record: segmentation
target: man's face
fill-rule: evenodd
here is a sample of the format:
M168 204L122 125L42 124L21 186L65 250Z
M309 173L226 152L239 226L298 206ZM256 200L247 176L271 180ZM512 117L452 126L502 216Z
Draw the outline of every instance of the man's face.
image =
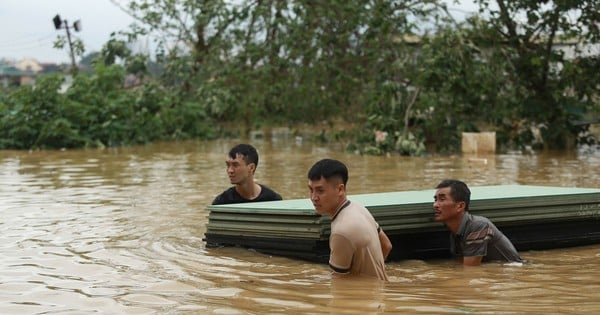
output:
M434 196L434 202L433 206L434 210L434 217L436 221L440 222L444 222L455 218L464 212L465 203L461 201L462 202L455 202L452 198L450 194L451 187L445 187L437 190Z
M318 180L309 180L308 185L310 199L317 213L321 215L326 215L333 216L335 211L344 198L345 190L344 184L338 180L332 179L329 182L322 177Z
M252 178L255 167L255 163L246 164L241 154L237 154L235 159L228 157L226 161L227 171L228 176L230 180L231 184L241 184L245 182L250 178Z

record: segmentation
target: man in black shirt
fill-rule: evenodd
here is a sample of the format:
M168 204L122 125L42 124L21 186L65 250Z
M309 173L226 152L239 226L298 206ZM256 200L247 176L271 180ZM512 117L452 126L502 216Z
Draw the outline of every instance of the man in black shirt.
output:
M223 204L282 200L282 197L277 193L264 185L258 184L254 181L254 174L257 167L259 158L256 149L252 146L248 144L238 144L229 151L228 158L226 159L227 173L231 183L235 185L223 192L214 199L212 205Z

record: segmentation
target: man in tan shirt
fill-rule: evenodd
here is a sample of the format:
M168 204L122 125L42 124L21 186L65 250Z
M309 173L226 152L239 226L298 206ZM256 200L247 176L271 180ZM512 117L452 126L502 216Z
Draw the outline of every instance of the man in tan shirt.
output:
M346 186L348 178L348 169L342 162L331 159L323 159L314 164L308 173L308 186L310 194L310 199L318 214L327 215L331 218L330 251L329 264L333 271L340 274L363 275L376 277L382 280L387 280L387 275L385 271L385 260L392 248L391 242L370 213L364 206L347 199L346 192Z

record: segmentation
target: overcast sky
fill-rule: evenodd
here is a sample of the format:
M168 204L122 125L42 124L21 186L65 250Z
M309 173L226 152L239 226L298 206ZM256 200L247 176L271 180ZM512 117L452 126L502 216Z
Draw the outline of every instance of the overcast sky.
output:
M65 29L56 30L52 20L57 13L71 26L77 20L81 20L82 29L79 33L71 29L73 35L82 40L87 53L100 50L110 37L111 32L127 29L132 20L128 15L123 12L109 0L0 0L0 58L14 59L33 58L41 62L70 62L70 56L67 48L61 50L53 48L53 44L59 34L67 36Z
M59 34L66 35L65 29L56 30L52 21L55 15L59 14L62 20L66 20L71 27L76 20L81 20L82 29L79 33L72 30L72 35L82 40L87 53L99 51L108 40L111 33L126 29L133 22L132 18L122 11L109 0L0 0L0 59L19 60L25 58L32 58L41 62L70 63L70 57L67 46L61 50L53 48L53 44ZM473 7L471 0L462 0L463 5L449 5L457 9L471 11ZM455 14L462 15L460 11L454 11ZM447 0L450 4L452 0Z

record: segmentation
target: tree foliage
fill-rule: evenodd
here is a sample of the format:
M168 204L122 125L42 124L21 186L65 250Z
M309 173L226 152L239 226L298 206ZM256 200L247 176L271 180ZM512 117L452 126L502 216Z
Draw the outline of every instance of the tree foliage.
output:
M129 145L161 140L172 140L210 137L214 130L211 122L202 108L198 104L177 98L167 93L158 85L149 83L140 89L129 90L124 88L125 69L119 65L106 66L102 63L96 63L93 74L81 74L75 77L73 82L66 92L62 92L61 86L64 82L64 77L57 75L50 75L40 78L35 86L24 86L11 92L8 96L0 99L0 105L3 109L0 113L0 149L12 148L16 149L94 147Z
M130 1L124 7L142 24L127 36L134 37L160 31L158 54L165 63L165 74L163 83L181 87L182 93L189 93L201 99L211 99L212 112L224 121L243 121L246 131L261 123L264 117L271 117L274 122L303 121L312 123L337 117L355 120L356 116L366 117L365 106L377 97L379 86L390 78L389 65L409 57L402 49L405 37L417 31L417 22L428 18L438 4L434 1L298 1L262 0L242 2L204 1Z
M499 58L505 63L504 72L508 74L507 81L516 87L514 96L522 105L515 107L515 113L523 119L527 124L541 126L544 144L550 147L566 147L582 128L572 124L579 114L593 110L594 104L593 100L598 94L598 77L593 75L585 82L573 80L572 72L587 71L580 66L597 65L598 56L591 56L587 50L597 45L600 34L597 23L600 19L600 13L597 1L581 0L566 1L560 0L543 2L526 0L509 1L503 0L477 0L481 12L489 16L488 20L473 25L473 29L477 31L472 37L482 49L495 51L492 57ZM562 47L572 50L573 55L569 57Z
M494 38L500 42L509 64L512 83L522 88L517 91L516 96L525 106L520 106L518 114L530 122L543 125L542 133L548 144L557 147L566 147L573 134L582 130L572 124L578 114L592 110L591 98L598 95L598 80L593 80L593 75L587 83L575 85L567 71L571 71L575 68L580 68L580 64L593 63L597 56L591 58L585 50L597 45L600 34L597 23L600 18L597 2L585 0L566 1L560 0L541 3L529 0L510 1L496 0L497 9L490 9L489 1L479 0L480 6L486 9L490 16L488 28L493 32L484 32L488 43ZM573 56L567 56L560 46L573 49Z
M265 124L325 123L330 126L337 122L353 126L349 149L374 154L397 152L401 154L423 154L425 150L456 151L463 131L496 131L502 148L521 148L527 145L551 148L565 148L581 140L587 126L578 122L598 114L598 59L597 44L599 36L597 3L590 0L556 1L504 0L477 0L480 11L463 21L454 21L441 1L354 0L350 1L270 0L235 1L215 0L112 0L138 21L129 30L114 34L99 54L92 73L80 76L65 94L50 93L47 100L35 99L40 86L12 94L1 104L12 113L41 115L40 108L57 119L51 127L68 135L71 129L75 135L62 145L115 145L181 137L212 136L218 123L239 126L241 134ZM155 50L150 56L135 52L129 43L144 36L153 36ZM140 78L142 85L134 89L124 89L121 83L128 74ZM25 138L41 137L34 131L5 121ZM21 142L22 147L41 145L40 141L29 140ZM322 139L337 136L325 128ZM51 89L55 87L42 80L39 84Z
M586 117L598 117L598 74L588 72L598 67L598 28L594 21L598 21L598 11L592 1L547 2L543 5L532 1L478 1L481 11L460 24L443 23L432 33L423 37L416 62L418 68L412 82L420 93L413 110L415 126L410 126L421 139L438 151L455 150L459 146L460 132L488 130L497 132L499 143L503 148L521 148L525 146L544 148L571 148L576 141L590 141L590 137L583 137L588 126L580 123ZM384 111L382 117L390 117ZM403 127L409 126L408 120Z

